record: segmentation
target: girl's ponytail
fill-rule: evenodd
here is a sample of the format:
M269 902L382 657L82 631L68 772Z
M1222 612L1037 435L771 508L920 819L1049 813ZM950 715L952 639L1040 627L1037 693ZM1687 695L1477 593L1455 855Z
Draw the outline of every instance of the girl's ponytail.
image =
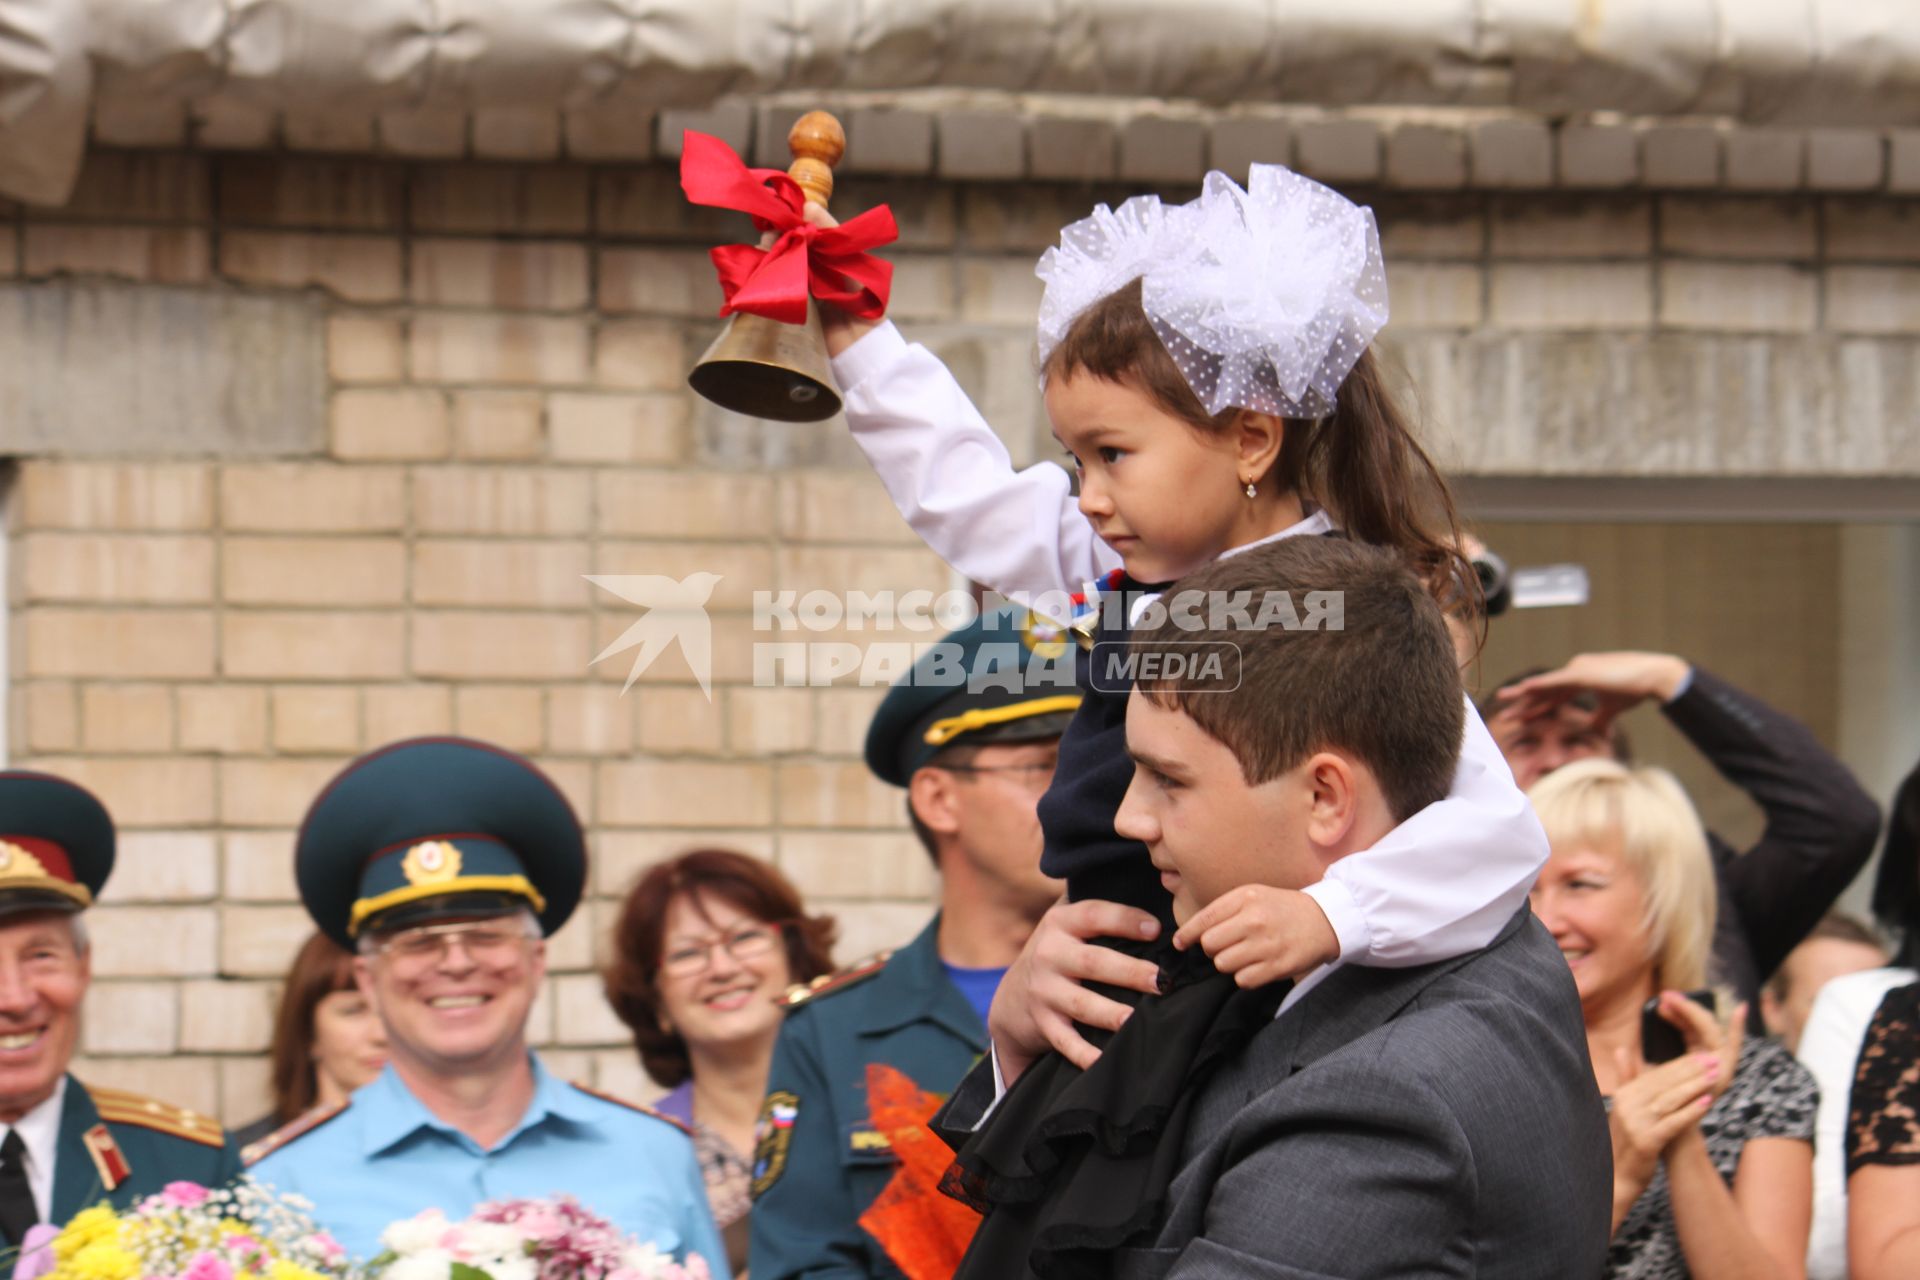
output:
M1323 505L1348 536L1399 552L1449 613L1478 612L1478 576L1462 552L1462 533L1450 488L1414 434L1387 384L1375 352L1364 351L1339 389L1334 414L1318 421L1289 420L1274 472L1277 483Z

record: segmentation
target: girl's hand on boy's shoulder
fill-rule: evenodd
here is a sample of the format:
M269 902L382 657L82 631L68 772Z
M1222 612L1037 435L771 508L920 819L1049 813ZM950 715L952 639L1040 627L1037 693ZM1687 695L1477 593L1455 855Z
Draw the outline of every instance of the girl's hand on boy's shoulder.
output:
M1250 989L1291 977L1297 978L1339 957L1338 937L1321 907L1306 893L1262 885L1246 885L1227 892L1190 918L1173 937L1178 950L1198 944L1221 972L1232 974L1240 987Z

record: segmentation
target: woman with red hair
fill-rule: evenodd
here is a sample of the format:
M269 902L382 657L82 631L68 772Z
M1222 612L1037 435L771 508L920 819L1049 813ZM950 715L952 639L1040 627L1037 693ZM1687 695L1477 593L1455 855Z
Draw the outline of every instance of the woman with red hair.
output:
M754 1128L784 1012L777 1001L789 987L830 972L835 923L829 916L808 916L793 885L769 863L728 849L697 849L650 868L628 893L613 935L613 955L604 977L608 1002L631 1031L649 1076L671 1091L655 1106L692 1127L714 1217L737 1274L746 1263L748 1191Z

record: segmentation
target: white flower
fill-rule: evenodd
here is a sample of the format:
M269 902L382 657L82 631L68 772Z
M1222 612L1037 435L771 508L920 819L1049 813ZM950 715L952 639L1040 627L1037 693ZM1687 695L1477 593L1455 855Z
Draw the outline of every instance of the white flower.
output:
M620 1257L620 1266L624 1269L630 1269L644 1275L650 1275L658 1268L664 1256L651 1242L630 1244L622 1250Z
M415 1253L403 1254L388 1266L383 1274L383 1280L449 1280L453 1258L447 1251L434 1249Z
M526 1251L526 1237L511 1224L468 1221L461 1226L459 1251L484 1269L494 1272L489 1260L507 1260L525 1257ZM495 1271L495 1280L506 1280Z
M413 1217L392 1223L381 1234L380 1243L403 1257L436 1249L448 1229L448 1222L440 1209L429 1209Z

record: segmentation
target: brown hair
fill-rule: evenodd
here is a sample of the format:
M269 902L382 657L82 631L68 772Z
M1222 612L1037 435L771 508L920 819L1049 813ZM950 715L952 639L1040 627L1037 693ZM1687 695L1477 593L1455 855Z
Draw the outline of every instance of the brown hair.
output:
M1494 719L1514 700L1509 691L1521 682L1556 669L1545 665L1535 665L1513 673L1497 685L1476 704L1483 722L1491 726ZM1612 758L1625 765L1633 764L1630 735L1616 717L1609 725L1609 743ZM1599 703L1592 694L1581 694L1571 699L1571 705L1583 711L1597 711Z
M1387 385L1378 359L1370 349L1363 352L1339 389L1335 412L1326 419L1286 419L1281 451L1267 479L1326 509L1345 533L1364 542L1396 551L1442 604L1467 616L1483 615L1477 571L1460 551L1462 533L1449 486L1424 450ZM1083 310L1048 357L1042 372L1047 379L1081 373L1140 389L1163 410L1204 435L1225 432L1244 410L1234 407L1210 415L1155 333L1143 307L1141 282L1137 279Z
M1871 925L1846 912L1830 911L1819 920L1801 941L1800 945L1819 940L1845 942L1877 950L1885 960L1890 955L1886 943ZM1790 985L1787 967L1784 963L1768 978L1766 986L1776 1000L1786 1000Z
M317 1070L313 1059L315 1014L321 1001L330 994L355 988L353 955L322 934L314 933L301 948L287 974L280 999L270 1054L275 1123L286 1124L311 1109L318 1097Z
M612 955L603 977L607 1001L630 1030L646 1071L657 1083L672 1089L691 1075L687 1047L678 1034L662 1028L658 982L668 910L676 898L709 894L764 922L780 925L792 978L801 983L832 970L831 950L838 928L831 915L806 916L799 892L779 870L762 860L729 849L706 848L689 851L649 869L629 891L614 930Z
M1250 548L1181 580L1167 593L1167 618L1135 632L1130 652L1141 671L1137 691L1158 706L1182 711L1235 754L1247 783L1257 786L1297 766L1318 750L1349 753L1372 771L1397 821L1448 795L1460 752L1466 709L1448 632L1439 605L1393 552L1338 537L1295 536ZM1194 642L1235 649L1215 674L1155 679L1143 655L1199 654ZM1272 593L1284 593L1303 625L1258 625ZM1247 603L1251 626L1229 626L1233 616L1212 606L1236 598ZM1314 592L1339 593L1338 622L1329 607L1316 616Z

